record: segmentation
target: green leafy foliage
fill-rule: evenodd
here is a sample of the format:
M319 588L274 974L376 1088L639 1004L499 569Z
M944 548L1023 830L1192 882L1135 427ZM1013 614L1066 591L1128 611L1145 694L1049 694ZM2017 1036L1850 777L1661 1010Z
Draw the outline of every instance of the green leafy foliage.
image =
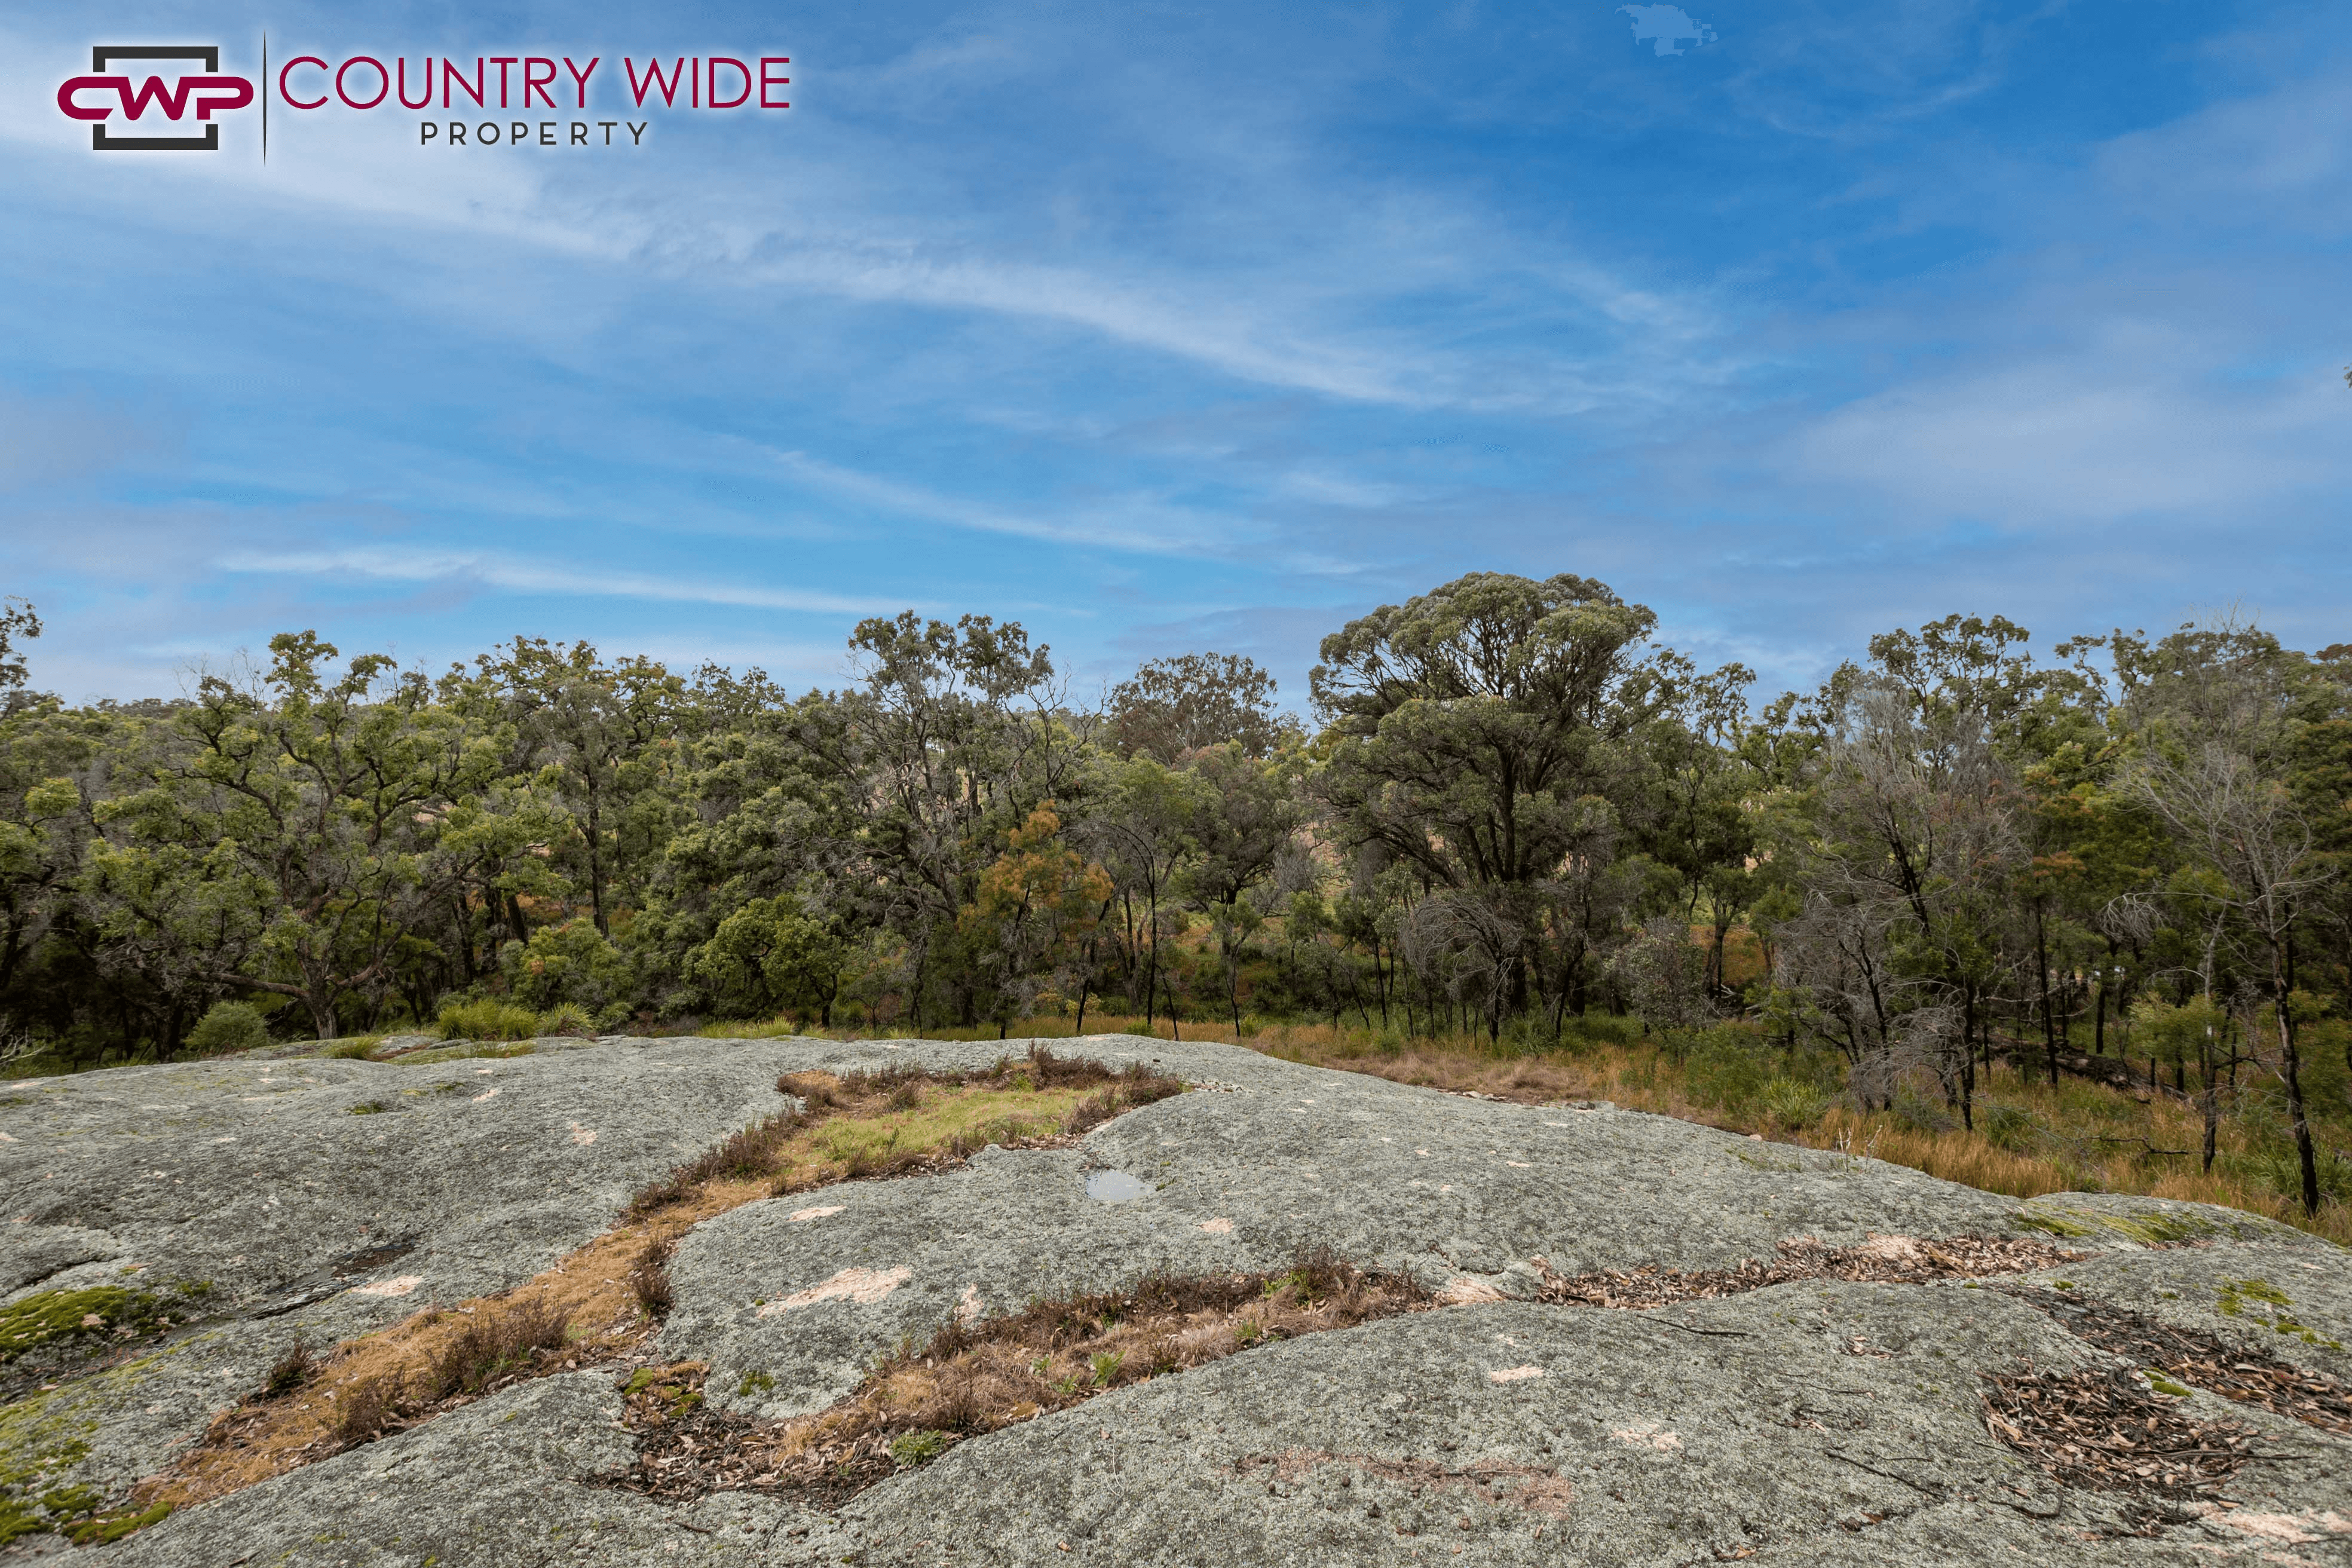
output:
M190 1031L186 1048L194 1055L216 1055L258 1048L269 1043L268 1026L258 1009L245 1002L217 1002Z
M1018 623L906 614L859 622L842 689L790 693L759 671L695 670L523 637L436 675L289 631L258 670L205 676L184 700L68 706L14 691L0 716L0 1070L16 1076L238 1049L307 1033L357 1053L409 1030L488 1042L624 1031L1055 1031L1113 1013L1154 1032L1345 1023L1391 1047L1475 1031L1497 1056L1654 1038L1707 1113L1809 1129L1840 1105L1942 1139L1979 1123L1999 1148L2090 1172L2126 1135L2063 1108L2039 1131L1978 1099L1989 1060L2194 1105L2205 1135L2160 1157L2318 1209L2352 1199L2352 975L2341 940L2352 902L2352 644L2301 654L2242 619L2069 638L2040 656L2027 629L2000 616L1954 615L1877 635L1814 690L1751 702L1752 673L1657 646L1655 616L1591 577L1474 573L1349 620L1322 641L1304 717L1281 712L1272 678L1240 655L1155 658L1089 710ZM38 619L0 611L0 678Z

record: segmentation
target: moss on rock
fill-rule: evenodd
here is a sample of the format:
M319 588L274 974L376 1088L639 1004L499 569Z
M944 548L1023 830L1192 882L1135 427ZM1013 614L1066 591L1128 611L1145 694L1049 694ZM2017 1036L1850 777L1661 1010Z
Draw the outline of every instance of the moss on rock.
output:
M169 1315L164 1299L152 1292L110 1286L70 1290L41 1292L0 1310L0 1364L43 1344L74 1336L102 1335L126 1329L135 1333L148 1331Z
M2274 1331L2298 1338L2302 1342L2340 1351L2345 1347L2338 1342L2315 1331L2290 1315L2291 1300L2279 1289L2262 1279L2224 1279L2217 1295L2216 1310L2225 1317L2239 1318L2246 1315L2249 1302L2253 1304L2254 1320L2267 1323Z
M61 1476L87 1457L95 1426L59 1408L51 1396L45 1394L0 1409L0 1544L32 1532L60 1531L93 1513L103 1499L89 1487L59 1484Z

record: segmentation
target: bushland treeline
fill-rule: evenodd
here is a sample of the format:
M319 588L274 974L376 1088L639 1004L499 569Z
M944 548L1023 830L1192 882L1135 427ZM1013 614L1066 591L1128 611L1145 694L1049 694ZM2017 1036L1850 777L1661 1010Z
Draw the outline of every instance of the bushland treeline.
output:
M2160 1067L2213 1118L2242 1080L2273 1087L2310 1204L2323 1174L2310 1117L2343 1113L2352 940L2352 644L2298 653L2243 620L2068 638L2040 660L2012 622L1958 616L1878 637L1817 690L1759 702L1743 666L1706 669L1654 639L1655 616L1591 579L1475 574L1350 622L1323 640L1303 724L1249 659L1208 653L1150 662L1096 701L1082 701L1019 624L899 616L856 626L849 686L794 696L760 671L693 670L525 637L436 675L293 633L272 639L268 665L201 673L186 698L71 707L26 690L23 647L40 627L20 603L0 631L0 1032L47 1069L205 1049L218 1005L259 1005L279 1036L385 1032L490 999L572 1028L654 1028L720 1016L967 1028L1094 1008L1175 1018L1358 1017L1369 1027L1544 1043L1590 1009L1633 1014L1668 1033L1745 1016L1766 1041L1835 1051L1865 1106L1927 1081L1968 1119L1979 1064L1994 1053L2087 1054Z

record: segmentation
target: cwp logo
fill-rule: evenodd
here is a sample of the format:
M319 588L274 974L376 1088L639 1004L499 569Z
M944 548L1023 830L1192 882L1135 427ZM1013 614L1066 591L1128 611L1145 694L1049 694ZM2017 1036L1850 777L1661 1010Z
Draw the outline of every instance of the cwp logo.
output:
M100 151L216 151L219 146L219 124L212 122L215 111L244 108L256 100L255 84L244 77L219 74L219 50L216 47L98 46L92 49L92 74L69 78L57 90L58 106L68 117L92 123L92 148ZM107 123L120 110L124 123L140 121L151 109L161 109L163 117L177 125L191 112L203 128L201 134L110 134ZM181 69L168 87L162 74L150 74L136 86L130 75L108 72L115 60L172 60L201 63L203 75Z

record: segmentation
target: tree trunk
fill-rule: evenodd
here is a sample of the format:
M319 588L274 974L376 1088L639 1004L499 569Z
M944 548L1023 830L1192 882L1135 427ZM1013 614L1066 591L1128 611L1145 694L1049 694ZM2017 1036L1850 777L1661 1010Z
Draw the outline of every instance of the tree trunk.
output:
M1972 1104L1976 1066L1972 1036L1975 1026L1976 994L1973 986L1963 989L1963 1031L1960 1055L1961 1060L1959 1106L1965 1129L1973 1132Z
M2036 900L2034 910L2038 985L2045 1041L2050 1085L2054 1089L2059 1083L2058 1049L2050 994L2045 927L2042 901Z
M2210 1176L2215 1161L2218 1127L2218 1086L2213 1060L2211 1036L2209 1032L2200 1042L2202 1121L2201 1168L2204 1174Z
M1146 931L1150 948L1146 988L1147 1008L1147 1035L1151 1035L1152 1007L1160 984L1157 947L1160 933L1157 916L1157 891L1154 888L1147 889ZM1173 998L1171 986L1171 1026L1173 1023Z
M601 850L601 797L592 787L589 804L589 860L593 919L598 932L608 939L610 935L603 898L604 877Z
M2300 1077L2298 1052L2290 1004L2291 992L2292 935L2290 931L2273 947L2273 973L2274 1009L2283 1058L2283 1075L2288 1090L2289 1107L2300 1168L2303 1201L2307 1215L2315 1214L2320 1204L2315 1156Z
M2103 1056L2108 984L2107 975L2114 967L2111 963L2106 970L2102 971L2097 982L2095 998L2095 1024L2094 1056ZM2114 956L2111 943L2110 959Z

